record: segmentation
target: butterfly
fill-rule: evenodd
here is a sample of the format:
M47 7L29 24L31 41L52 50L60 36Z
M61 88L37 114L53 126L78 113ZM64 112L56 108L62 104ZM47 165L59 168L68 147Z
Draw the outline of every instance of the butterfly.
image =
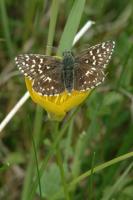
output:
M55 96L59 95L65 91L71 94L73 90L80 91L86 91L92 89L101 84L104 80L106 76L105 69L111 58L112 53L115 46L115 41L107 41L102 43L101 43L91 47L83 51L77 56L73 56L72 51L64 51L62 58L55 57L51 56L36 54L24 54L18 55L15 59L16 64L21 72L32 81L32 86L33 90L43 96Z

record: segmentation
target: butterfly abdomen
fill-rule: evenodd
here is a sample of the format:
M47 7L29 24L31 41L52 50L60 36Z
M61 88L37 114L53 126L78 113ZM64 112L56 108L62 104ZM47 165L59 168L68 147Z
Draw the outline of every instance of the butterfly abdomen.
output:
M69 92L67 93L71 93L71 92L73 88L73 81L74 79L73 74L73 70L65 70L63 71L64 83L65 89Z
M70 94L73 88L74 78L74 74L73 69L74 71L74 65L75 61L73 56L72 55L70 51L67 51L63 53L63 71L64 85L66 90L67 90Z

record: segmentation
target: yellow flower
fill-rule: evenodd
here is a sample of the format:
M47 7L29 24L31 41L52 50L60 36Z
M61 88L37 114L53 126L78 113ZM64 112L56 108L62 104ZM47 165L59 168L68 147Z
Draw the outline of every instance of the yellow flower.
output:
M33 101L41 106L49 113L50 117L51 117L56 120L62 120L68 111L72 109L73 107L77 106L83 102L86 98L90 92L91 91L83 92L73 91L70 96L66 91L58 96L42 96L38 94L38 93L33 90L32 85L32 81L27 78L25 78L27 88Z

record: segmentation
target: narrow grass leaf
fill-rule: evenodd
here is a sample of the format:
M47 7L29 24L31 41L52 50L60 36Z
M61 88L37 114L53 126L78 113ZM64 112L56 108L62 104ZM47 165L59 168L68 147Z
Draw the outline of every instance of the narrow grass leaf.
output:
M132 167L133 167L133 163L131 163L127 169L125 171L119 178L116 183L112 186L110 190L108 190L108 192L103 196L102 200L108 200L114 197L112 196L116 194L117 194L120 189L122 189L124 182L124 181Z
M55 28L58 14L59 8L59 4L60 6L59 2L61 1L57 0L53 0L52 2L51 9L51 13L52 13L50 17L50 21L49 28L48 38L47 45L48 45L46 50L46 54L49 55L51 54L51 48L49 48L49 46L52 47L54 36L55 32Z
M128 153L113 159L104 163L93 168L93 172L92 171L92 169L89 170L73 180L74 181L71 181L69 185L69 189L70 191L74 189L72 188L77 185L76 184L80 183L79 182L92 175L92 173L95 174L96 173L108 167L120 162L132 157L133 157L133 152L130 152ZM52 199L58 199L59 194L60 196L60 191L59 193L55 194L55 197Z
M84 8L85 4L85 0L75 0L72 8L67 21L60 41L58 50L57 55L61 55L64 50L69 50L71 49L74 38L78 29L81 18Z
M31 31L33 35L34 33L34 17L36 13L34 12L36 12L37 2L36 0L27 0L29 1L25 1L25 8L24 23L24 30L25 30L23 35L23 39L24 41L27 40L28 37L31 33Z
M8 54L10 57L11 59L13 56L13 51L14 53L13 45L11 40L11 36L10 32L9 27L8 17L6 11L6 2L4 0L0 0L0 11L2 22L3 30L4 38L6 42L8 53Z

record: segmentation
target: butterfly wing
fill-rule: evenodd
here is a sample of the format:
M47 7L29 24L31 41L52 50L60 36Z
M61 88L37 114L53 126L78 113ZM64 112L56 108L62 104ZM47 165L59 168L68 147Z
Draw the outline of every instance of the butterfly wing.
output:
M91 47L84 51L79 55L75 58L74 77L75 77L74 84L74 88L75 90L84 91L94 88L99 85L104 81L105 77L105 69L111 58L112 53L115 45L115 42L113 41L108 41Z
M62 71L62 63L61 59L50 56L48 56L37 54L22 54L15 58L15 61L20 71L27 77L31 80L32 80L32 86L35 91L42 95L46 96L50 96L57 95L63 92L64 90L63 78Z

